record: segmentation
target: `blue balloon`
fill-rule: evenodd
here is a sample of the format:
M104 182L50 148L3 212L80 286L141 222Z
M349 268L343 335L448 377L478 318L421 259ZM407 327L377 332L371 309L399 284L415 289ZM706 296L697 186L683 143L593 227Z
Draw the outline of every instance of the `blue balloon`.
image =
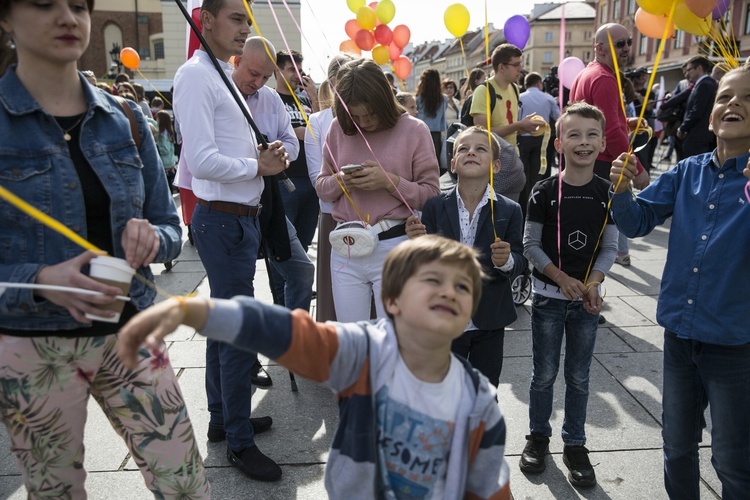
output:
M512 44L521 49L523 49L529 40L530 32L530 26L526 18L520 15L514 15L507 20L504 26L504 35L507 41Z

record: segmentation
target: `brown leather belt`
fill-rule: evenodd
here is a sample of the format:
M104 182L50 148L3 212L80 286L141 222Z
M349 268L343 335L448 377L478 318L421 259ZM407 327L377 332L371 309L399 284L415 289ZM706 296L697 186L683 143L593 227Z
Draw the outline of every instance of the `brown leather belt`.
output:
M234 215L243 216L257 217L261 210L262 206L250 206L232 202L216 201L208 201L198 198L197 203L203 207L207 208L207 209Z

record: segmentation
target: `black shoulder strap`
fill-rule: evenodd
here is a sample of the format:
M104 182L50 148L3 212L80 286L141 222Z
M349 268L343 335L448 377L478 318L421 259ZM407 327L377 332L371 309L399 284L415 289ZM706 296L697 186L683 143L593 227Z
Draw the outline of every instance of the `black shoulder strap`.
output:
M131 134L135 143L137 149L140 149L141 142L136 119L133 111L130 107L125 98L118 96L113 96L118 102L124 113L128 119L130 124Z
M494 87L491 83L487 82L488 87L490 96L490 116L494 111L494 110L497 100L497 94Z

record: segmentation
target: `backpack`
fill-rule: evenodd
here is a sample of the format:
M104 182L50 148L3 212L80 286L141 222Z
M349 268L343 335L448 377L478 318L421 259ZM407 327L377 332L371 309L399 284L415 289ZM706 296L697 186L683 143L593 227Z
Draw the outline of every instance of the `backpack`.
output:
M474 125L473 118L470 113L471 105L474 94L473 94L467 98L462 107L460 118L460 122L468 127ZM490 84L488 88L490 96L490 115L491 115L495 107L497 99L497 94L493 85ZM519 91L516 84L511 84L517 99L518 104L520 105ZM475 92L481 87L487 85L485 84L478 86Z

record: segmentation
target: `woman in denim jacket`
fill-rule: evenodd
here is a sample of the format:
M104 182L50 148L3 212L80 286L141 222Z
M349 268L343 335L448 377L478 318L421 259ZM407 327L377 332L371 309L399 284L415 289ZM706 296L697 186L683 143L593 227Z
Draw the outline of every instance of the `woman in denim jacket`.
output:
M90 322L84 314L112 315L101 307L113 302L120 290L87 277L88 263L95 256L8 204L0 200L0 281L81 288L103 292L99 295L12 288L0 292L0 418L7 430L30 497L85 498L83 433L88 396L92 394L126 444L142 472L147 486L159 499L175 497L208 498L210 492L185 405L166 353L154 356L144 350L138 370L127 370L116 358L117 330L130 316L152 304L156 292L143 283L153 279L148 264L172 260L179 254L181 230L152 137L138 107L133 104L141 148L137 150L128 118L117 101L89 84L75 66L88 45L93 0L13 0L0 4L0 36L16 53L18 64L10 67L0 79L0 184L111 255L126 259L144 280L133 280L128 303L118 323Z

